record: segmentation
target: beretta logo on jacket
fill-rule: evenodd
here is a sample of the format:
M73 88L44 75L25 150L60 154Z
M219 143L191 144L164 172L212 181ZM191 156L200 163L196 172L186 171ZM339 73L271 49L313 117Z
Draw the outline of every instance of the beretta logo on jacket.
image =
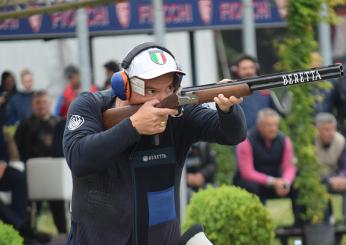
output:
M72 115L68 123L68 129L71 130L71 131L76 129L80 127L84 122L84 118L78 115Z

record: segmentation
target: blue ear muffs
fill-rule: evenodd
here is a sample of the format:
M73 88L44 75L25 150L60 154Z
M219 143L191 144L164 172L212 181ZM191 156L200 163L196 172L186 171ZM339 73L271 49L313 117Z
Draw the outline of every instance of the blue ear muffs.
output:
M111 83L112 89L117 97L118 97L122 100L126 100L130 98L131 91L130 88L130 82L128 77L125 71L122 71L114 73L111 79Z

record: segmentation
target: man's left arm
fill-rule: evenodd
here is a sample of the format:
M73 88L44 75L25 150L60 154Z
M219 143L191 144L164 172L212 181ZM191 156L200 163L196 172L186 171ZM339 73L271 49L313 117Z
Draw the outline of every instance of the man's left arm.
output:
M294 163L294 159L293 148L292 144L289 138L286 135L284 143L284 149L282 161L282 178L290 185L291 185L295 178L296 174L296 167Z
M222 144L237 144L243 141L246 136L246 123L243 111L239 105L235 105L231 106L228 112L223 112L217 105L217 111L200 105L190 105L183 108L185 109L183 118L184 122L181 124L185 133L183 135L189 138L193 143L198 141L215 142Z

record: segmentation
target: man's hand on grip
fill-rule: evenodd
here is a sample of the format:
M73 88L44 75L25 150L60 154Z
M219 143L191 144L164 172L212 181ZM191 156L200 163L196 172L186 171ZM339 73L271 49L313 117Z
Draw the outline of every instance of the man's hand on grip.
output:
M139 134L144 135L152 135L162 133L166 128L168 117L170 115L175 115L178 113L176 109L161 108L157 108L154 106L160 102L160 101L156 99L145 102L140 108L137 112L130 117L133 127L137 130Z

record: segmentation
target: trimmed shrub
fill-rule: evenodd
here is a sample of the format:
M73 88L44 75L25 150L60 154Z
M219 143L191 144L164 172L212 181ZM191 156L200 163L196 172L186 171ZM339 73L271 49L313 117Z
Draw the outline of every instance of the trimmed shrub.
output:
M0 221L0 245L22 245L23 243L23 239L15 229L10 225L8 225Z
M220 185L224 184L228 185L232 183L232 178L236 168L236 164L235 159L233 152L232 147L228 145L212 144L212 148L215 153L215 155L217 166L217 171L215 177L215 184Z
M182 229L185 231L195 224L201 224L205 227L205 232L209 240L215 245L264 245L271 244L274 238L273 225L269 213L257 197L238 187L224 185L216 188L210 186L206 189L198 192L193 195L187 209Z

